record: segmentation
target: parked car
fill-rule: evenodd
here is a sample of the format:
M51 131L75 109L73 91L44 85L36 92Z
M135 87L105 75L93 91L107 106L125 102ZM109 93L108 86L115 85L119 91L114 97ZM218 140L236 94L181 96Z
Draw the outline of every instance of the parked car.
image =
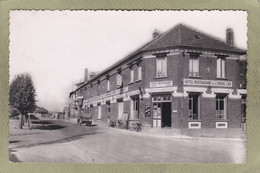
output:
M92 123L92 118L90 117L86 117L80 116L79 120L78 118L77 120L77 124L80 125L84 124L90 126Z

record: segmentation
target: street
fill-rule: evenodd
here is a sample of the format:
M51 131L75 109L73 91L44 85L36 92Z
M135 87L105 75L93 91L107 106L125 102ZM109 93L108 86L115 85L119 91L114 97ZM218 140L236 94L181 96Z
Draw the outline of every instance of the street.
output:
M149 136L134 132L129 132L125 130L111 128L97 125L87 126L79 126L74 122L69 122L62 120L52 120L45 119L43 120L35 120L32 122L33 128L31 131L27 129L18 129L18 125L19 120L10 120L10 129L9 144L10 160L14 162L67 162L90 163L108 163L127 162L138 163L142 162L161 163L241 163L245 162L246 152L245 148L246 146L246 141L206 140L180 139L171 137Z

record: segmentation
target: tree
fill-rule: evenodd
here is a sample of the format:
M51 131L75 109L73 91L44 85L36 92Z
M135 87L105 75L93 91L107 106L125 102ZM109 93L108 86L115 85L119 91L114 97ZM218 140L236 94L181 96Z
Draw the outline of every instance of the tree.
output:
M37 107L35 111L35 113L48 114L48 110L42 107Z
M35 90L31 76L28 74L19 74L21 75L17 75L10 85L9 98L10 106L17 109L20 113L28 119L28 113L33 113L36 107L36 90ZM23 124L23 118L21 118L21 122L19 123ZM28 125L30 128L30 123L28 120ZM20 128L22 128L22 125L20 125Z

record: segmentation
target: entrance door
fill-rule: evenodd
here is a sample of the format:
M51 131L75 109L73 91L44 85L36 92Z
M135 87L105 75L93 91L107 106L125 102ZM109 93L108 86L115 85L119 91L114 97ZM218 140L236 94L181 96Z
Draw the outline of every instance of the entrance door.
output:
M163 102L162 105L162 127L171 127L171 102Z
M122 120L123 116L123 101L119 101L118 104L118 119L121 120Z
M98 108L98 118L100 121L101 117L101 105L99 105Z
M162 110L161 112L162 107L162 103L153 103L153 127L161 127L161 116Z
M171 127L171 95L166 95L167 94L163 95L156 95L152 97L153 107L153 127Z
M111 119L111 107L110 102L105 103L107 104L107 115L108 123L110 123Z

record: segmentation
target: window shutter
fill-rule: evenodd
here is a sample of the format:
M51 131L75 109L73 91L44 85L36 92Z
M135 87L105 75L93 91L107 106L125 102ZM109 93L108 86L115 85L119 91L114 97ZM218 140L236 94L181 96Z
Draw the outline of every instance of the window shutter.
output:
M224 78L225 78L225 60L223 58L221 62L222 64L221 63L222 67L221 65L222 69L221 68L222 72L221 75L222 73L221 77Z

